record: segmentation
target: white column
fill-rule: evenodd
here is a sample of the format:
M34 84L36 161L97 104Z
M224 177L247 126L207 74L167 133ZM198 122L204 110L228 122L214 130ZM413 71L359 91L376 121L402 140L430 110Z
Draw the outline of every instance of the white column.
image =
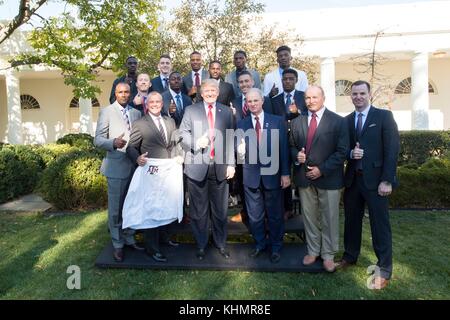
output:
M321 86L324 90L326 99L325 106L330 110L336 112L336 103L335 80L335 63L333 58L327 57L322 60L320 66L320 72Z
M429 130L429 122L428 118L429 106L428 79L428 52L420 52L415 54L412 60L412 70L411 74L412 82L411 92L412 112L412 129L419 130Z
M80 133L87 133L91 135L93 135L92 111L92 106L91 99L81 98L79 99L80 123Z
M20 83L17 72L9 69L6 73L6 84L7 106L8 113L7 136L7 142L11 144L23 144L22 121L22 117L20 97Z

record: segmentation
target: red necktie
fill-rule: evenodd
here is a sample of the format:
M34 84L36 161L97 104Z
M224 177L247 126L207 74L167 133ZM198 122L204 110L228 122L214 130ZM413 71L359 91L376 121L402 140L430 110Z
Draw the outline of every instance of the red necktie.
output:
M306 155L308 155L310 151L312 143L317 127L317 122L316 117L317 117L316 113L312 113L311 118L310 124L309 125L307 134L306 151Z
M209 105L208 108L208 115L209 133L209 137L211 145L210 150L210 158L213 159L215 155L214 144L214 120L212 112L213 105Z
M248 116L247 115L248 109L248 105L244 97L244 103L242 108L243 116L244 117Z
M261 128L259 120L259 117L257 116L255 116L255 122L256 120L255 128L257 139L258 144L260 143L261 133Z
M195 72L195 85L196 87L200 86L200 82L199 73L197 72Z

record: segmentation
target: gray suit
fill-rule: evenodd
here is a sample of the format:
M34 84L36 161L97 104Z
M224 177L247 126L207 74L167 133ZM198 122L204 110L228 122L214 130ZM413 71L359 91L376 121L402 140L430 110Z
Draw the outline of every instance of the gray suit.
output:
M135 242L132 231L126 230L123 231L121 227L121 217L122 209L126 193L135 165L127 156L125 152L126 146L121 149L115 149L113 145L114 139L124 133L124 140L129 141L130 135L122 113L120 104L117 101L112 104L102 109L99 115L94 141L94 145L107 151L106 157L104 158L100 169L101 173L107 177L108 183L108 224L114 248L121 248L126 244L132 244ZM137 110L131 108L128 112L130 124L141 117L141 113Z

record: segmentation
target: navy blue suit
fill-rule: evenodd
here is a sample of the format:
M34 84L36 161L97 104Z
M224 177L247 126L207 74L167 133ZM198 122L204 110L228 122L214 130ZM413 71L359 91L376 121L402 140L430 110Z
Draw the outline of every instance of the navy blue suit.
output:
M284 92L272 98L271 99L273 114L281 116L287 121L296 118L300 114L307 115L307 108L305 102L304 92L302 91L295 90L294 97L294 101L299 111L300 112L296 114L288 113L288 109L286 108L284 96Z
M192 101L190 97L180 92L182 104L182 110L180 111L177 110L174 114L169 114L169 106L171 102L172 98L176 104L176 102L175 98L171 94L170 90L168 90L162 93L163 103L163 107L161 113L165 115L167 115L171 117L175 120L176 126L178 129L180 127L181 121L183 117L185 108L191 105L192 105Z
M164 92L168 90L168 87L165 88L161 76L154 77L156 78L151 79L151 85L152 83L151 90L152 91L156 91L162 94ZM167 75L167 79L169 78ZM167 84L168 86L168 83Z
M263 132L259 146L257 143L251 115L238 122L237 127L245 132L245 139L246 145L245 160L243 164L243 181L245 192L245 198L249 220L250 229L256 244L256 249L261 250L270 245L272 253L276 253L281 250L284 231L284 221L283 217L284 211L281 184L281 175L289 176L290 172L288 161L289 155L286 128L285 122L283 118L264 112L264 122L260 124ZM267 243L265 228L265 217L267 215L269 230L269 243ZM237 144L240 144L241 137L237 136ZM274 147L271 151L271 143L274 143ZM257 157L252 156L257 152ZM263 159L271 159L267 162Z
M346 117L350 141L350 148L354 148L357 141L361 148L365 150L362 160L362 169L357 170L357 160L350 159L349 154L344 179L345 186L344 197L345 220L344 235L344 244L345 250L343 259L351 263L356 263L360 252L363 220L365 204L368 205L373 248L378 259L377 264L380 268L381 276L386 279L390 279L392 272L392 237L388 209L388 197L378 195L378 185L383 181L391 183L394 189L398 183L396 173L397 160L400 146L398 128L391 111L383 110L371 106L358 139L355 126L355 111Z

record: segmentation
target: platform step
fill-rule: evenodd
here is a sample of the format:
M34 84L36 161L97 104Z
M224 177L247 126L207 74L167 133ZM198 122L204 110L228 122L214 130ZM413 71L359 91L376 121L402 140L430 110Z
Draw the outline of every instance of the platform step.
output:
M205 259L201 261L197 259L195 254L197 249L195 244L183 243L176 247L162 246L161 249L168 258L168 262L165 263L157 262L143 252L134 250L127 247L124 250L125 258L123 262L115 262L112 256L113 248L110 243L105 247L96 260L95 265L100 268L114 268L176 270L192 270L253 271L276 272L323 272L322 263L317 260L313 265L307 266L302 265L302 260L306 253L306 245L301 243L289 243L284 245L281 254L281 260L276 264L269 262L270 252L265 252L260 256L256 258L250 258L249 254L253 249L254 245L247 243L231 243L227 244L227 249L230 254L230 258L226 259L221 256L216 248L210 246L206 250L206 254Z

